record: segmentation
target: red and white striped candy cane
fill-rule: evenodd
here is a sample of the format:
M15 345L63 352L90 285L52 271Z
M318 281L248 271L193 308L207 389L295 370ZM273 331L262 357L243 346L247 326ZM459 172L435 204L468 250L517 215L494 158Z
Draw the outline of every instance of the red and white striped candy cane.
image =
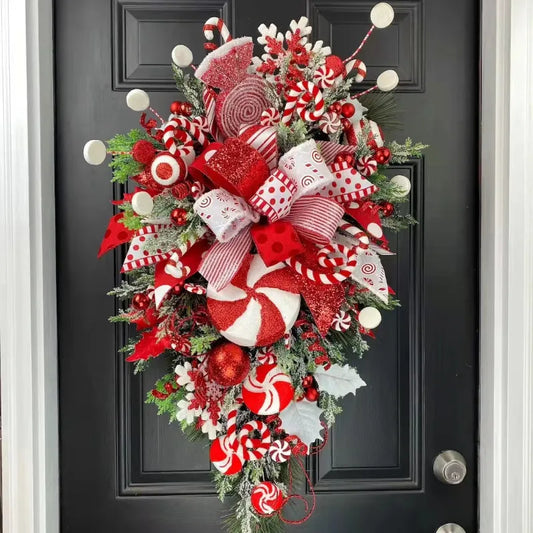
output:
M350 71L355 70L355 81L360 84L365 78L367 73L367 69L365 63L358 59L354 59L349 61L346 65L346 69L347 73L352 72Z
M334 85L336 77L333 69L329 68L325 65L321 65L315 72L312 78L319 88L324 89L332 87Z
M207 291L206 287L205 287L201 285L190 283L185 283L184 285L184 289L188 292L198 295L205 295Z
M203 131L202 127L196 121L192 121L186 117L173 115L171 120L178 124L178 127L186 132L201 145L204 149L209 143L207 138Z
M190 135L186 132L185 142L181 145L177 144L176 133L176 129L179 129L179 124L176 119L173 118L166 123L163 132L163 142L166 148L171 154L180 156L186 158L194 154L194 144Z
M233 409L228 413L227 424L227 428L226 432L228 439L229 444L233 447L237 439L237 430L236 432L237 424L237 419L238 409Z
M365 253L368 249L370 244L370 240L367 234L359 228L345 221L341 221L339 228L347 233L356 239L355 250L357 254L361 253Z
M218 30L224 42L232 41L232 37L225 23L221 18L215 17L210 17L205 23L203 28L205 37L208 41L212 41L214 38L214 30ZM204 43L204 49L212 51L219 47L216 44L209 42Z
M263 126L272 126L276 125L280 122L281 118L281 114L275 107L270 107L262 112L260 120L260 124Z
M356 251L346 246L338 244L329 244L320 250L318 254L318 260L321 265L326 263L326 259L329 260L328 266L336 266L340 267L339 271L330 273L318 272L304 265L293 257L287 258L286 263L298 273L312 281L321 283L325 285L336 284L348 279L351 275L356 265ZM338 257L332 258L327 257L331 254L341 254L344 256L340 262Z
M295 110L302 119L307 122L314 122L320 119L325 110L325 104L322 93L317 85L308 81L301 81L293 88L289 90L286 104L281 121L284 124L289 124ZM308 109L309 104L313 104L312 109Z
M239 433L238 441L234 445L234 446L238 443L237 453L246 461L259 460L265 456L271 444L271 436L270 431L267 425L260 421L254 420L244 425ZM254 431L258 431L261 435L259 444L248 436Z

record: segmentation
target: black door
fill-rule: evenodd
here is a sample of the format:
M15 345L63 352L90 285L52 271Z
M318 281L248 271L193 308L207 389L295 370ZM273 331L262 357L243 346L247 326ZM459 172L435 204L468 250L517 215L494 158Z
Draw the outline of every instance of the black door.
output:
M478 6L475 0L393 0L396 13L394 25L373 35L361 55L368 67L370 83L386 67L396 68L401 79L397 95L406 128L393 134L400 141L408 134L431 145L424 160L406 163L401 169L413 182L412 211L421 224L390 242L399 255L387 261L389 280L404 305L397 312L388 313L368 356L357 366L368 387L344 400L345 412L338 420L325 451L309 464L318 494L318 507L311 520L293 531L383 533L433 533L440 525L454 521L470 533L476 531L476 456L477 116ZM202 23L211 15L224 17L235 35L255 35L259 22L273 22L285 30L290 20L307 13L317 37L332 45L335 53L347 58L366 31L372 2L327 0L56 0L57 216L60 379L62 527L63 532L218 532L224 508L213 493L207 450L192 444L142 399L163 370L156 361L145 375L135 376L118 352L126 332L107 323L116 303L105 292L115 285L120 263L119 253L96 260L96 253L112 209L111 201L116 194L105 167L88 167L80 154L86 139L103 138L136 127L137 116L125 107L125 91L138 86L151 92L154 108L164 111L177 96L169 74L170 51L177 42L191 46L197 59L202 56ZM469 470L466 480L459 486L443 485L432 474L433 457L446 448L458 450L466 457Z

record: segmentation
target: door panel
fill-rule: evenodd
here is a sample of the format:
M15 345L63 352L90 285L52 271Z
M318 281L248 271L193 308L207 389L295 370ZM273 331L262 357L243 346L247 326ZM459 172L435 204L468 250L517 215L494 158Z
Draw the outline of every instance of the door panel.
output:
M403 307L386 314L367 355L357 366L368 386L343 401L344 408L323 452L308 464L318 497L317 511L298 531L427 533L448 522L458 522L469 533L476 531L476 439L477 193L477 2L461 0L392 1L397 15L391 28L375 31L360 56L369 69L364 86L370 86L384 68L395 68L400 76L398 100L405 128L388 135L401 141L407 134L432 145L423 160L408 163L392 171L410 176L414 188L408 208L421 224L390 238L397 256L383 258L390 285L396 290ZM96 261L96 252L112 210L110 201L123 193L109 183L109 169L84 165L81 152L84 141L93 137L108 139L116 132L135 128L137 116L125 107L125 92L138 86L151 92L152 105L163 113L177 96L170 75L170 49L180 41L192 48L197 62L203 55L202 23L210 16L224 16L234 35L254 35L259 22L274 22L284 31L291 19L307 13L314 28L313 40L324 39L340 56L349 56L366 32L372 2L329 0L272 0L262 3L245 0L76 0L56 0L57 175L58 281L60 361L62 526L65 532L124 531L135 533L147 530L201 532L221 531L220 518L226 510L213 493L207 449L189 442L142 400L165 369L164 360L155 360L144 374L136 377L118 352L128 335L126 328L109 326L105 317L114 314L114 300L104 294L117 283L123 250ZM462 485L451 488L436 481L431 471L433 456L446 449L458 449L467 459L470 474Z

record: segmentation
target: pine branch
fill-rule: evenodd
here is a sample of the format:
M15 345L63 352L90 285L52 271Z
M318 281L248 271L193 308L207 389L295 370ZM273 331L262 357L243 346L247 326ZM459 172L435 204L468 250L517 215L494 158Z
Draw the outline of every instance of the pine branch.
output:
M412 139L407 137L403 145L393 140L388 146L391 152L391 157L390 164L402 164L413 158L418 158L422 157L422 152L430 146L419 142L413 143Z
M360 103L368 109L365 114L366 118L375 122L384 129L389 131L399 127L403 124L399 119L400 112L398 108L395 93L373 92L362 96L359 99Z
M173 73L177 89L184 95L186 99L193 107L193 115L196 116L204 114L203 93L204 85L200 80L188 73L186 73L179 67L175 64L172 64Z

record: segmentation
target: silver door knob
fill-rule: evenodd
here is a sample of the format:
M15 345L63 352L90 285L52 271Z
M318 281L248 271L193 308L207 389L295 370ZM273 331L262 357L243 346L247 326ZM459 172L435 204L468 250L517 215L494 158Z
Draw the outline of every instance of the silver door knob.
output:
M439 529L435 532L438 533L466 533L466 531L460 526L454 523L449 523L437 528Z
M467 472L467 468L465 459L459 452L452 450L442 451L435 459L433 466L433 472L438 480L446 484L456 485L461 483L465 479Z

